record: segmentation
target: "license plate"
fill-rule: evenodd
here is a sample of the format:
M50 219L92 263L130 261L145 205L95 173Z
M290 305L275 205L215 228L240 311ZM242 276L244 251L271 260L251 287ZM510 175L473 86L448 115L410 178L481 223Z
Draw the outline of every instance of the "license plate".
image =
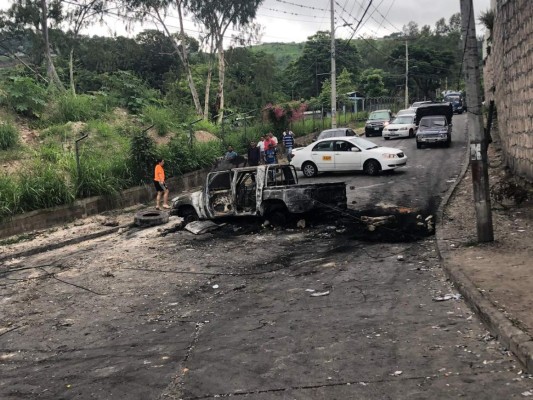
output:
M379 127L374 127L374 130L379 130Z
M332 157L330 156L323 156L322 159L324 161L331 161L332 159Z

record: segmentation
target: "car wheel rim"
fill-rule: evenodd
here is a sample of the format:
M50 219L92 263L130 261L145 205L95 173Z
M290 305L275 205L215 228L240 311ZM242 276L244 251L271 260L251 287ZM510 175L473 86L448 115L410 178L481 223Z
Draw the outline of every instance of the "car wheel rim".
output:
M314 175L314 168L313 166L308 164L304 168L304 174L309 177Z

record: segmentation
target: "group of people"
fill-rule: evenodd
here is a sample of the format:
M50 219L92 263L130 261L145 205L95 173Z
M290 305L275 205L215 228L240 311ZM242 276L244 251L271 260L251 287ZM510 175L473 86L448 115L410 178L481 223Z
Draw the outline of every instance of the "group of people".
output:
M249 166L256 166L262 164L273 164L278 163L278 139L271 131L268 134L261 136L259 142L252 141L250 142L247 153L248 163ZM294 147L294 133L290 130L284 130L282 140L286 156L288 163L292 159L291 154ZM228 161L233 161L237 156L237 155L232 146L229 146L224 158Z
M268 134L261 136L259 142L251 141L248 148L248 166L257 166L261 164L274 164L278 163L278 139L271 131ZM164 169L164 159L157 159L154 172L154 184L156 191L156 209L160 210L161 198L163 202L162 208L169 209L168 198L169 191L166 185ZM292 150L294 147L294 133L288 129L283 132L282 139L286 157L288 162L291 161ZM232 146L228 146L224 159L228 161L233 161L239 156Z

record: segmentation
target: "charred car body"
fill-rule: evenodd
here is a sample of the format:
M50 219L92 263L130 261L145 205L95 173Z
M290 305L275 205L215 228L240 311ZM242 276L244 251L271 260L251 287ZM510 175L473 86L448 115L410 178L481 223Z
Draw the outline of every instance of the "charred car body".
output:
M172 214L183 217L188 222L199 219L214 219L230 216L262 216L278 223L283 223L288 214L299 214L324 208L343 209L347 208L346 187L345 182L312 184L298 184L295 168L291 165L279 165L275 164L253 167L237 168L209 173L206 179L206 184L201 190L181 195L173 199Z
M451 103L432 103L430 104L424 104L416 109L415 122L418 127L416 135L416 143L418 150L425 144L441 144L446 147L450 147L451 141L452 125L453 109Z

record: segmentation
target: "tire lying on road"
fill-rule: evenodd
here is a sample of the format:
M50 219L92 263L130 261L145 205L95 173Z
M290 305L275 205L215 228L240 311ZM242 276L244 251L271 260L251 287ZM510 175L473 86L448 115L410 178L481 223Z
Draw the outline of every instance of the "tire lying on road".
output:
M134 218L134 222L136 226L143 227L147 227L159 225L167 223L169 220L169 213L157 210L143 210L145 211L140 211L135 214Z

